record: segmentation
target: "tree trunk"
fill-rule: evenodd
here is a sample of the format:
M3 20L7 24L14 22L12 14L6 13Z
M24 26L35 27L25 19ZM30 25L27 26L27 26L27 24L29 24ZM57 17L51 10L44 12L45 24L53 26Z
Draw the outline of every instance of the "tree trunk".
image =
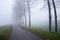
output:
M55 32L59 31L58 30L57 27L57 15L56 8L54 0L52 0L53 5L54 9L55 19Z
M26 16L25 9L25 5L24 0L23 0L23 4L24 12L25 23L25 27L27 24Z
M25 10L25 6L24 8L24 15L25 21L25 25L27 25L26 15Z
M49 15L49 32L51 32L51 11L50 4L49 0L47 0L48 5Z
M31 20L30 13L30 9L29 0L27 0L28 9L29 13L29 27L31 27Z

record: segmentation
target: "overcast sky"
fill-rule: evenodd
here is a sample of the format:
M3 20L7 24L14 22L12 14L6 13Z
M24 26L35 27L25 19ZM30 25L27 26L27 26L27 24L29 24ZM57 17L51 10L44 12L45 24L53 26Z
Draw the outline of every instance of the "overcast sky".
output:
M32 23L38 23L38 22L48 21L48 18L49 18L48 9L47 9L48 8L47 5L45 7L42 6L46 4L46 1L45 2L43 0L39 0L32 5L31 7L31 11L30 12L31 12L31 21L32 21ZM0 0L0 25L5 25L5 24L9 24L12 23L12 14L13 14L13 7L15 2L14 0ZM60 5L60 1L57 0L56 5L57 5L57 14L58 14L58 20L60 20L60 8L59 8L60 6L59 5ZM53 8L52 8L52 19L54 19L54 13L53 13ZM27 15L27 19L28 19L28 15ZM36 5L35 4L36 4ZM35 5L35 6L34 5ZM52 6L52 5L51 6ZM43 7L43 8L42 7ZM42 9L41 9L42 8Z
M11 23L11 19L13 11L13 8L14 0L0 0L0 27L1 25L10 24Z

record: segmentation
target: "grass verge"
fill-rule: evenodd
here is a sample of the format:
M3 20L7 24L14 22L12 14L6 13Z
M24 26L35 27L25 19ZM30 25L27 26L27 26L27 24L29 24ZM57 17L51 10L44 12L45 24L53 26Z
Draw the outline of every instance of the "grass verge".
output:
M39 28L32 28L22 27L22 28L27 30L35 34L40 37L45 39L46 40L60 40L60 33L52 32L47 32L43 30L42 30Z
M12 27L10 26L4 26L0 27L0 40L9 40L9 38L11 33Z

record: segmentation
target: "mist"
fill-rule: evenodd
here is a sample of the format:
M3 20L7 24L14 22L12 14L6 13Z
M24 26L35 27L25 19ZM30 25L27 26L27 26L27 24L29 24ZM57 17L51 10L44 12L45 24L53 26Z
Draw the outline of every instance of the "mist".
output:
M0 0L0 26L10 24L21 24L22 17L23 18L24 18L23 9L24 11L23 7L22 3L23 4L22 2L24 1L20 0ZM35 0L29 1L33 4L31 5L30 6L31 19L31 23L32 27L36 27L36 26L44 29L45 28L49 29L48 28L49 24L49 18L48 9L47 2L43 0L39 0L35 1L33 1ZM55 0L57 12L58 20L58 27L60 23L60 10L59 12L60 8L58 7L60 7L59 3L60 5L59 1L60 2L59 0ZM26 14L25 13L27 20L26 18L27 22L27 26L29 26L29 16L28 12L27 3L24 4L26 5L24 5L26 9L25 8L25 12ZM54 26L53 22L54 24L54 15L53 6L51 2L51 8L52 12L51 10L52 18L52 26ZM36 2L34 3L31 2ZM25 0L24 2L26 2ZM45 26L47 27L44 27Z
M0 0L0 40L60 40L60 0Z
M11 24L12 22L12 18L13 8L14 0L0 0L0 26L8 24Z

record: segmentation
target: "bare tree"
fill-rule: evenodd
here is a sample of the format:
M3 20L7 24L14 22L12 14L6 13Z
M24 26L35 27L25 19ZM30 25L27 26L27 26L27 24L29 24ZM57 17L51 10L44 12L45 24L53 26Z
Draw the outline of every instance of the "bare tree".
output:
M27 24L26 16L25 5L25 1L23 0L23 6L24 18L24 22L26 26Z
M49 0L47 0L48 4L49 14L49 30L51 33L51 11L50 4Z
M31 27L31 21L30 10L29 0L27 0L28 9L29 13L29 27Z
M25 7L24 9L24 15L25 21L25 25L27 25L26 15L25 11Z
M48 6L49 14L49 30L51 33L51 11L50 2L51 1L47 0ZM45 1L46 1L46 0L45 0Z
M57 27L57 15L56 8L54 0L52 0L53 5L54 9L55 19L55 32L59 31L58 30Z

